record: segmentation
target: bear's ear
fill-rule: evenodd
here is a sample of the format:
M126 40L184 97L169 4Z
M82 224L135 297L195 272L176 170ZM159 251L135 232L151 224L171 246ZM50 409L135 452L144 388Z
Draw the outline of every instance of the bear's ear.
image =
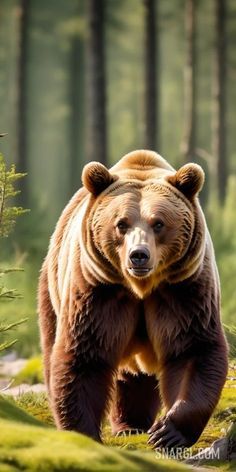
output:
M193 163L188 163L180 168L175 174L167 177L167 181L183 193L186 197L190 199L194 197L195 195L199 193L202 188L204 181L205 177L203 169L197 164Z
M82 182L86 189L90 192L95 196L97 196L110 185L116 180L116 177L110 174L109 170L102 164L98 162L91 162L84 166L81 178Z

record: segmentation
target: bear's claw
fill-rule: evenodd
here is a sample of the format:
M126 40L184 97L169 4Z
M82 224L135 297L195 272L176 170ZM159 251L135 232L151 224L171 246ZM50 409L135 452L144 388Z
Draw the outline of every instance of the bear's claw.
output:
M125 437L133 435L142 434L144 433L144 430L137 428L129 428L131 429L127 429L119 431L115 434L115 437Z
M179 430L177 430L173 422L168 418L166 418L159 421L152 426L149 430L150 437L148 441L148 444L153 446L155 449L160 448L169 449L167 448L187 447L188 443L186 439Z

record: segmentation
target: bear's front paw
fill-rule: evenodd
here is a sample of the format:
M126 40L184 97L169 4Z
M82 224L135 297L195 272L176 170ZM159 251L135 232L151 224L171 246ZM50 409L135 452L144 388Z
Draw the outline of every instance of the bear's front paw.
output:
M148 444L152 445L155 449L159 448L168 449L180 447L186 447L190 445L187 440L184 436L176 427L171 419L167 417L161 419L150 428L148 432L150 435L148 442Z

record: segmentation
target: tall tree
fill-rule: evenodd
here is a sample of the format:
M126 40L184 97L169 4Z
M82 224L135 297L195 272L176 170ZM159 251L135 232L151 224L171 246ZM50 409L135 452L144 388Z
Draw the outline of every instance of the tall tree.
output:
M83 164L83 158L84 138L83 140L84 128L83 116L84 108L84 49L82 41L80 37L77 35L72 39L71 50L71 85L70 89L71 95L71 125L70 129L71 137L70 141L71 145L70 180L70 187L69 191L70 195L78 189L79 183L78 176L81 174L82 168L80 168Z
M145 30L145 46L144 50L145 66L145 99L144 103L145 113L144 143L146 148L160 150L160 136L158 132L158 109L159 105L158 82L158 78L159 72L158 68L157 25L157 0L144 0Z
M86 85L87 93L87 159L91 161L95 159L105 164L107 163L107 140L106 117L106 81L105 62L104 39L104 16L105 0L88 0L87 4L88 26L87 51Z
M70 173L69 178L69 192L70 196L77 190L80 184L80 177L84 163L84 127L85 99L84 95L85 85L85 77L84 30L84 1L77 0L77 10L76 27L71 38L71 43L70 90L71 121L70 128L70 164L69 169Z
M185 24L186 46L186 55L184 71L184 123L183 138L181 148L184 158L186 162L194 160L196 140L196 0L186 0L185 7Z
M227 56L226 33L226 25L227 9L226 0L214 0L215 20L215 41L214 60L213 83L213 105L212 128L212 153L216 160L216 169L217 173L216 178L216 183L219 202L223 204L225 200L227 183L228 171L226 140L226 76Z
M20 171L28 171L26 138L27 132L26 116L27 110L27 80L26 75L27 61L28 39L29 17L30 0L20 0L19 19L19 43L18 66L18 138L18 167ZM23 206L28 207L28 183L27 185L28 178L21 187L20 199Z

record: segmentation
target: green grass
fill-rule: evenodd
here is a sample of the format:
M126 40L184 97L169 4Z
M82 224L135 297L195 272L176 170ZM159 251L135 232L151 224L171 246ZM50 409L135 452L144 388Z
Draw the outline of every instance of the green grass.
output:
M208 424L195 447L206 447L211 444L212 441L224 435L232 422L236 422L236 408L235 404L236 386L236 380L233 379L236 377L236 364L232 360L228 373L228 378L223 389L220 400ZM15 401L17 405L24 409L29 413L31 413L37 418L48 424L52 424L53 422L51 412L48 404L47 393L42 393L36 394L31 392L30 392L17 396ZM103 432L105 441L113 445L121 445L123 441L122 437L117 438L111 437L110 428L107 422L104 425ZM131 445L135 447L136 443L138 446L146 444L147 435L132 436L129 439Z
M46 425L53 426L54 424L52 413L49 407L48 398L46 393L38 393L28 392L18 396L14 401L16 405L29 414L34 416L38 421L42 422Z
M14 400L8 401L1 399L0 404L0 418L4 420L18 421L18 427L7 424L1 425L9 431L6 444L3 436L4 447L0 448L0 458L2 450L10 454L12 448L17 450L13 455L14 460L18 467L20 463L27 470L53 470L115 470L148 470L152 471L157 470L179 470L171 461L161 462L155 457L155 453L147 446L147 434L119 437L112 436L109 424L105 422L103 429L103 440L106 447L98 445L89 439L73 433L55 432L53 420L46 393L26 393L21 395ZM235 364L232 363L229 370L228 379L223 390L220 401L213 415L199 440L193 447L191 452L196 453L202 448L210 446L212 442L228 434L229 429L236 420L235 393ZM218 468L223 471L236 470L236 463L211 463L210 466ZM24 449L24 445L30 436L31 443L26 448L33 453L35 464L31 463L27 453ZM38 468L40 454L44 459L42 469ZM17 446L13 443L18 434L24 443L16 442ZM32 428L22 428L19 434L20 422ZM86 455L88 464L83 465L83 459L86 463ZM235 426L232 432L235 436ZM49 448L50 441L53 447ZM58 457L55 451L59 451ZM2 465L0 460L0 471Z
M26 413L12 402L0 396L0 471L9 471L50 472L66 471L71 472L75 471L114 472L136 471L149 472L181 471L190 470L183 465L167 460L157 460L153 451L145 452L141 451L128 452L101 445L82 435L70 432L59 432L51 428L47 428L41 423L30 415Z
M223 391L221 399L212 417L197 443L193 446L193 452L197 452L198 449L207 447L212 444L213 441L222 437L226 434L232 423L236 421L235 394L235 388L229 386L228 380ZM47 396L45 393L36 394L29 392L18 396L15 401L17 405L36 418L50 426L53 425L53 420L51 411L49 407ZM138 435L133 435L126 437L115 437L111 435L110 426L106 420L103 427L103 440L107 445L129 450L148 449L147 442L148 437L146 434Z

